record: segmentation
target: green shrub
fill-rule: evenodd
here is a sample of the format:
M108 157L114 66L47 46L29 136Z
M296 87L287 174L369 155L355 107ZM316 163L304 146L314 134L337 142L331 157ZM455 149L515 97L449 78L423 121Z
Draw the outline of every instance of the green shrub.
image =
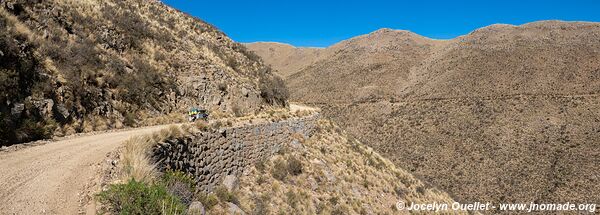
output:
M22 122L20 126L17 130L16 132L16 136L19 142L25 142L42 139L49 138L51 135L51 131L47 131L46 129L48 129L43 122L36 122L36 120L31 119L27 119Z
M166 184L172 184L178 182L180 182L192 187L196 184L192 176L181 171L178 171L168 170L163 174L162 179Z
M126 184L121 184L111 185L109 189L98 194L98 200L105 206L106 212L114 214L181 214L185 211L186 207L178 198L168 193L166 188L162 185L158 184L152 185L148 185L142 182L138 182L132 179Z
M162 175L162 181L170 194L177 196L185 205L189 205L193 201L195 182L193 177L185 173L180 171L175 171L169 170Z

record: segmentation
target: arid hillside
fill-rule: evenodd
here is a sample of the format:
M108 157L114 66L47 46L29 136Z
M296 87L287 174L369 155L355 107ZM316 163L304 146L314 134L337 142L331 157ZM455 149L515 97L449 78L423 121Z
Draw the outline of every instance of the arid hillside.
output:
M118 165L113 170L113 178L119 183L111 185L100 194L102 207L112 213L123 213L131 198L138 198L137 208L160 209L160 204L143 205L149 197L133 192L125 192L117 187L126 188L140 182L152 190L162 187L168 191L168 196L174 196L176 204L166 206L193 214L237 214L410 214L397 208L397 202L416 203L450 203L455 202L448 194L423 182L353 138L329 120L319 119L318 115L308 110L290 112L285 110L245 119L235 118L224 119L234 124L215 122L207 125L203 123L187 124L180 127L174 126L151 135L133 138L126 142ZM154 156L162 157L166 150L174 153L166 159L153 159L140 151L154 151ZM221 143L211 135L237 140ZM467 214L463 211L444 211L440 214ZM288 135L283 132L287 126L296 134ZM286 142L273 141L278 136L285 136ZM259 127L279 128L283 130L263 129ZM195 152L194 147L203 147L202 151ZM180 144L184 142L199 141L194 144ZM212 150L222 151L218 153L204 153ZM240 132L248 127L251 132ZM217 142L204 141L206 137ZM214 169L210 166L223 166ZM227 169L240 169L233 172ZM225 130L228 137L223 136ZM182 157L191 158L186 161ZM213 184L207 187L202 185Z
M259 58L209 24L168 7L158 0L98 1L51 0L47 1L8 0L0 2L0 145L5 145L72 133L168 122L178 118L191 106L201 106L213 112L243 114L286 104L287 92L283 83Z
M403 97L420 98L473 97L490 97L525 94L548 95L562 95L591 94L600 92L600 23L545 21L516 26L508 25L494 25L477 30L465 36L454 39L451 43L429 57L411 72L408 84L401 87L397 93Z
M396 166L391 162L355 139L347 135L344 131L328 120L321 120L318 125L316 134L312 137L307 139L300 139L300 144L290 144L275 156L251 167L247 175L240 177L240 188L237 193L241 207L254 214L279 214L283 213L304 214L408 214L408 211L399 211L396 206L397 201L418 203L441 202L450 203L455 201L446 193L423 182L405 170ZM443 211L442 213L467 214L462 211L452 212Z
M410 74L410 69L416 66L440 46L446 43L442 41L433 41L410 32L387 29L381 29L370 34L357 37L336 44L326 49L320 50L317 62L303 67L297 71L289 70L295 67L282 67L280 62L272 63L275 69L286 75L286 79L289 87L295 91L292 95L295 100L314 103L327 102L344 102L378 98L389 98L395 95L398 87L406 84ZM269 59L269 55L265 56L263 52L255 52L264 58L266 62L280 60L278 59ZM255 46L248 49L252 50L261 50ZM303 65L303 63L296 63L293 65ZM281 56L279 53L272 56Z
M255 43L244 44L249 50L254 52L263 57L264 61L278 71L278 73L284 78L305 67L314 63L320 59L326 57L324 49L318 48L298 48L287 44L268 42L259 42Z
M599 171L600 156L596 151L600 137L599 98L600 82L600 23L545 21L516 26L508 25L493 25L454 39L443 41L427 39L414 34L400 31L382 30L339 43L324 50L336 50L333 55L297 71L286 71L292 75L286 78L293 101L303 102L322 107L324 115L330 117L351 134L400 166L463 201L526 202L599 202L600 190L595 172Z

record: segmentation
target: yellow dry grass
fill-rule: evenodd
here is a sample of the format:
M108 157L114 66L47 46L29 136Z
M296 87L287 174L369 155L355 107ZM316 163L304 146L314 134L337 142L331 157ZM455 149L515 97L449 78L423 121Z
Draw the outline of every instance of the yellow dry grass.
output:
M452 198L447 194L435 188L426 185L406 171L396 167L389 161L353 138L329 121L320 119L318 126L318 130L314 136L302 141L302 146L288 146L277 155L249 169L249 172L240 178L241 187L237 195L241 206L246 212L275 214L283 212L295 214L362 214L370 212L378 214L395 214L407 211L396 211L395 204L399 201L419 203L453 203ZM297 174L298 164L290 165L299 161L302 173ZM288 171L287 177L281 177L282 172ZM297 139L304 139L297 136L293 136Z
M157 175L156 164L151 162L151 155L150 155L152 147L161 142L173 138L180 137L187 133L183 129L189 129L189 127L184 127L176 125L172 125L172 126L150 135L135 136L127 140L124 144L121 155L121 163L122 167L121 176L121 181L126 181L133 178L137 181L146 182L148 183L153 182Z

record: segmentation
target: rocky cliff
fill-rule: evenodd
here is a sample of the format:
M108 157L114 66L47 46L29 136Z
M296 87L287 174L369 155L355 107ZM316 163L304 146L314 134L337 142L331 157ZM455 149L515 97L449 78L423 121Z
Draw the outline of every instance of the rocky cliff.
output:
M149 124L146 120L171 114L178 115L191 106L201 106L212 111L230 113L234 110L242 114L262 110L270 106L286 106L287 91L281 80L255 55L249 52L241 45L234 42L212 25L168 7L158 0L92 1L57 0L45 1L7 0L0 3L0 145L5 145L65 134Z

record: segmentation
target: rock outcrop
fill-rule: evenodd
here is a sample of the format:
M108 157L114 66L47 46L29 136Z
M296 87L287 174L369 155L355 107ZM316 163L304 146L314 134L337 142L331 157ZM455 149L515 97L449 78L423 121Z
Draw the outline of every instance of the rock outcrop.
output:
M0 145L6 145L59 135L131 126L153 124L152 118L162 118L167 121L177 117L164 117L170 114L182 116L185 110L193 106L199 106L217 112L231 113L235 110L244 113L252 113L269 107L286 105L287 91L283 83L260 58L229 38L212 25L168 7L158 0L92 1L53 0L45 1L7 0L0 2Z

